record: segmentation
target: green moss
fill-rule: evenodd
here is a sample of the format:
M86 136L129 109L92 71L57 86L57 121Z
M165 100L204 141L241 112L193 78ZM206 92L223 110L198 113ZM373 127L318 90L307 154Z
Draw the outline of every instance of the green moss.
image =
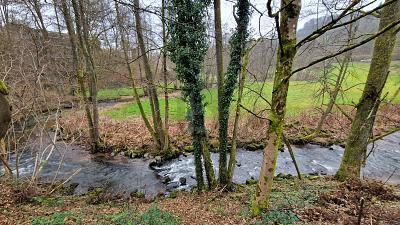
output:
M1 79L0 82L0 93L4 95L8 95L8 90L6 85L5 82L4 83Z
M194 149L193 145L189 145L187 146L186 146L182 149L186 152L193 152L194 150Z

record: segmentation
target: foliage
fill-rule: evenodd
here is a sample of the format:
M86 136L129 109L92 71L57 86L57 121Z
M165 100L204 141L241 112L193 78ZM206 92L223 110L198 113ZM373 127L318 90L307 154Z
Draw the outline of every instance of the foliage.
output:
M33 200L37 203L43 206L54 206L59 205L63 203L63 201L56 198L47 197L37 196L38 197L33 197Z
M162 211L153 205L145 212L141 214L135 213L128 209L123 210L119 213L109 216L110 220L111 220L112 224L119 225L172 225L179 224L178 220L170 213Z
M35 225L64 225L67 218L71 216L71 213L69 212L56 212L50 217L37 217L32 220L32 224Z
M139 216L139 218L137 219L135 224L140 225L175 225L179 224L178 220L170 213L159 210L156 206L153 205L153 206L149 208L146 212Z
M281 224L286 225L293 224L298 221L299 221L299 218L293 212L289 210L285 211L277 210L272 210L267 214L263 214L262 217L262 224L269 224L272 222L275 224Z

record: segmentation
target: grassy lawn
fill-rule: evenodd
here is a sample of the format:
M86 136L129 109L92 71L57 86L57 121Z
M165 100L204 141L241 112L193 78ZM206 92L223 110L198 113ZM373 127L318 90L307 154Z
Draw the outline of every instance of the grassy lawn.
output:
M311 109L321 104L321 98L316 97L315 94L320 88L320 84L316 82L304 81L291 81L288 97L287 110L287 115L296 115L306 110ZM369 63L364 63L356 62L351 65L349 69L349 74L344 82L343 89L347 91L340 95L337 101L340 104L351 104L359 101L368 72L369 67ZM267 103L251 90L260 92L263 83L247 83L244 93L242 104L250 109L263 109L267 107ZM383 95L388 92L387 99L390 99L400 85L400 61L394 61L392 64L391 72L384 90ZM136 116L140 115L139 109L135 103L132 103L119 108L103 112L103 114L119 120L127 119L131 116ZM204 90L204 101L206 105L206 118L217 118L217 89L210 90ZM180 120L185 118L187 109L186 103L181 98L174 98L169 100L170 108L170 117L174 120ZM272 82L267 82L262 89L262 93L265 99L271 100ZM146 113L150 113L150 108L148 100L144 100L143 103ZM160 105L163 115L164 109L165 101L160 98ZM400 102L400 96L396 97L395 102ZM233 103L234 107L237 104ZM235 99L237 95L235 92Z
M102 100L113 99L117 99L121 97L126 97L124 96L132 97L133 95L133 89L130 87L121 87L119 88L112 88L100 89L98 92L98 99ZM139 96L143 96L144 94L144 90L141 86L137 88ZM164 92L164 88L162 87L157 87L159 93ZM168 88L174 88L174 84L170 84Z

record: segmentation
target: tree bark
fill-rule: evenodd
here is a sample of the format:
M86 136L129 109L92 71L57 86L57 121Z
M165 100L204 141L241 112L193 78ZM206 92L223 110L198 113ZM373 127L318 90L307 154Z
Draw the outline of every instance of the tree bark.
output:
M8 158L8 154L4 139L7 133L9 126L11 122L11 107L8 100L7 99L8 92L5 84L1 79L0 82L0 134L0 160L2 163L4 167L4 171L6 176L8 177L12 177L12 171L9 165Z
M256 215L260 214L262 210L268 210L269 206L269 201L274 175L276 168L276 164L279 148L282 143L284 120L286 109L286 103L289 84L289 80L291 75L293 62L297 51L296 46L296 30L301 8L301 0L281 0L281 7L279 29L279 48L277 56L277 66L274 79L271 106L271 110L268 116L269 124L267 131L267 144L264 150L263 161L261 168L259 179L252 205L252 213Z
M72 4L75 15L76 34L80 45L80 49L85 60L86 68L89 75L89 89L91 100L92 126L93 126L92 135L93 137L91 149L92 153L95 153L99 151L101 147L100 144L99 121L99 115L97 103L97 77L90 43L89 36L88 20L85 15L85 8L83 1L79 1L79 4L76 0L72 0Z
M221 1L219 0L214 0L214 26L215 30L216 52L216 58L217 78L218 100L218 121L224 120L223 119L223 107L222 100L224 93L223 83L224 79L223 56L223 40L222 36L221 15ZM220 179L222 174L222 176L223 181L227 180L226 179L225 171L226 166L222 165L220 165ZM214 81L214 79L210 80ZM222 166L222 171L221 169Z
M373 55L366 83L362 96L357 106L357 110L356 115L353 121L351 129L347 139L345 150L339 170L336 174L336 178L342 181L350 177L360 178L361 166L365 163L368 141L371 136L376 114L380 104L380 97L388 76L391 59L396 39L396 29L392 29L377 37L376 42L375 40ZM379 25L379 29L382 29L395 21L400 20L400 1L396 1L389 6L383 8Z
M153 128L148 120L139 96L135 80L132 69L130 65L128 53L129 48L129 44L124 33L123 26L123 20L121 15L120 14L119 7L117 2L115 2L115 5L117 17L117 23L121 41L121 45L123 49L124 57L128 72L129 77L131 81L131 85L133 90L133 95L137 105L138 105L140 113L145 124L155 143L158 143L158 140Z
M167 73L168 75L167 67L166 42L167 42L166 25L166 0L162 0L162 13L161 17L162 21L162 37L163 41L162 60L163 73L164 85L164 95L165 101L164 99L165 104L164 113L164 127L165 131L164 138L165 138L164 145L164 151L168 151L169 141L169 106L168 85L168 80Z
M249 62L249 58L251 50L253 49L257 42L256 42L248 49L247 49L245 54L243 57L242 62L242 66L239 79L238 97L236 102L236 106L234 122L232 141L232 147L230 153L228 168L228 186L232 186L234 171L236 166L237 144L237 140L238 126L240 118L240 112L241 104L246 77L247 71L247 67Z
M90 142L92 147L96 145L96 141L94 133L94 129L92 113L90 107L90 102L88 98L86 89L84 72L83 65L83 60L82 51L79 44L78 38L75 31L74 25L66 0L60 0L61 4L61 10L63 14L67 29L71 46L73 64L76 72L76 76L80 89L81 94L84 104L85 111L89 129L89 134Z
M140 7L139 0L134 0L134 7L135 25L137 37L142 59L143 64L145 72L147 85L149 94L149 99L152 110L154 129L157 135L158 141L159 141L158 145L160 146L160 150L164 150L165 140L165 132L163 128L163 124L161 119L159 103L158 97L157 90L154 83L154 76L151 70L150 64L146 52L143 34L142 29L141 19L139 9L140 11Z

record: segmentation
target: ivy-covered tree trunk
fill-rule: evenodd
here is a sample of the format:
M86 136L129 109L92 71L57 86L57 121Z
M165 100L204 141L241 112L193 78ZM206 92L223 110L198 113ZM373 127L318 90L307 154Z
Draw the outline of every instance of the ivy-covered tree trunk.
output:
M198 192L204 189L203 167L202 156L204 161L204 166L209 187L212 188L216 184L214 172L210 154L208 147L208 140L206 128L204 122L204 112L203 97L201 92L204 87L200 74L201 69L205 54L207 50L206 30L203 18L204 18L208 2L204 1L188 0L172 0L170 3L170 15L172 19L169 21L170 39L168 45L168 49L171 54L171 60L175 63L177 76L179 80L183 83L183 90L184 96L188 99L191 110L191 131L193 142L195 161L195 168Z
M360 178L361 166L365 163L368 141L371 136L374 123L377 111L380 105L380 97L388 76L390 64L392 59L392 54L396 40L396 30L395 28L380 35L375 41L373 55L367 79L362 96L357 106L357 111L349 134L347 140L345 150L340 167L336 175L336 178L342 181L349 177ZM379 29L383 29L390 24L400 19L400 1L395 1L395 2L383 8L381 15L379 26Z
M281 6L284 6L280 12L279 37L279 48L277 56L277 66L274 79L272 95L271 108L270 112L268 116L269 124L267 131L267 143L263 153L263 160L258 183L256 189L255 195L252 204L252 213L255 215L259 214L262 210L268 210L269 204L269 200L275 171L279 148L282 143L284 120L286 109L286 103L290 77L292 72L292 66L297 49L296 48L296 30L301 8L301 0L281 0Z
M219 126L219 151L220 155L219 162L219 181L221 186L225 186L228 182L227 154L229 111L232 100L233 93L237 85L239 75L242 65L241 60L245 52L246 42L248 35L247 27L248 28L250 13L250 5L249 0L238 0L236 7L235 18L237 25L236 29L230 40L231 49L230 60L225 77L226 78L223 83L223 94L220 99Z
M7 131L11 122L11 109L10 105L6 96L8 95L8 91L5 84L1 79L0 82L0 134L0 159L3 165L4 170L5 174L8 178L12 176L12 171L9 165L8 160L8 154L4 139L7 133Z
M223 39L222 35L221 16L221 0L214 0L214 18L215 40L215 50L216 56L215 55L216 62L217 74L217 79L218 101L218 121L221 121L223 116L222 109L222 99L224 90L223 85L224 79L224 75L223 52ZM210 80L211 80L211 86L214 82L214 76L212 76ZM220 175L221 177L221 172Z

